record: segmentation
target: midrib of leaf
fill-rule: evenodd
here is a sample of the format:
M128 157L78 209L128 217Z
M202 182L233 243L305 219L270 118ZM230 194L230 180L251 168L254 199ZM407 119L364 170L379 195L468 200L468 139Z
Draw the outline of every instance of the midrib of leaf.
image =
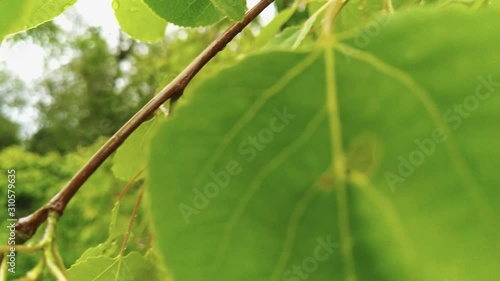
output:
M122 266L123 260L123 256L120 255L115 258L114 257L114 262L109 265L109 266L93 279L94 281L99 279L101 277L107 272L110 271L117 263L117 269L115 273L115 277L114 280L116 281L120 280L121 264ZM127 266L128 265L124 264L125 268L127 268ZM128 270L129 272L131 271L129 270Z
M242 217L247 207L251 200L262 185L262 182L268 177L270 173L276 170L280 166L302 146L310 139L324 119L325 115L325 110L323 109L316 114L307 125L305 129L297 139L285 148L266 165L261 169L250 184L246 192L238 203L236 208L233 212L225 227L223 237L216 258L216 264L219 265L230 245L232 237L232 232L236 224ZM294 223L292 220L290 223Z
M338 96L335 73L335 61L333 45L333 41L328 40L324 50L325 68L326 95L329 125L331 148L332 173L336 187L337 195L338 215L339 233L342 258L345 268L347 281L356 281L357 277L352 249L352 245L349 220L348 202L346 188L346 174L347 170L344 150L342 143L342 131L338 101Z
M452 133L451 129L441 118L442 114L434 101L426 89L413 79L410 74L383 61L374 55L360 50L349 47L347 45L339 43L336 47L339 51L346 55L370 65L381 73L405 85L410 91L416 95L437 127L443 130L449 139L444 143L446 147L457 172L462 180L465 191L472 197L481 218L486 225L494 232L499 229L495 214L491 206L489 201L483 193L483 188L479 185L474 177L471 173L457 145ZM500 237L496 242L500 247Z
M115 275L115 281L121 280L118 278L120 277L119 275L121 268L121 257L120 255L120 260L119 258L117 269Z
M213 166L220 158L229 144L231 143L244 126L250 122L269 99L277 94L290 83L293 79L299 75L316 60L320 53L312 53L288 71L274 84L260 95L257 99L234 125L224 136L222 140L205 164L203 166L195 181L194 186L200 186L204 177L209 173Z
M415 250L409 237L408 232L402 223L395 208L394 207L391 201L386 198L383 193L380 192L365 174L355 171L351 171L348 177L348 181L352 183L357 188L380 209L388 222L390 230L394 233L394 237L402 250L405 261L408 265L408 269L415 261Z

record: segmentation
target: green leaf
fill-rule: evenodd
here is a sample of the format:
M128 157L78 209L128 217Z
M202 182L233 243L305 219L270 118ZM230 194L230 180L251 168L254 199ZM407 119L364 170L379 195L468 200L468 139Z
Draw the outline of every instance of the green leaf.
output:
M116 202L112 211L111 220L109 227L109 234L107 240L95 247L87 249L82 255L71 267L68 271L72 280L84 281L89 280L168 280L166 270L163 269L156 253L150 250L143 257L140 253L133 251L125 257L119 255L120 247L123 242L123 237L129 225L129 218L125 221L119 218L120 202Z
M315 1L311 1L307 6L308 11L311 16L313 14L322 8L327 2L326 0L319 0Z
M0 11L2 11L2 15L0 17L0 42L7 35L11 33L15 32L15 26L17 22L18 18L22 13L24 8L26 8L22 1L8 1L4 0L0 2Z
M362 26L366 25L374 16L383 12L384 7L383 5L384 1L371 1L355 0L347 3L343 9L343 12L339 14L338 20L336 23L336 27L338 31L350 30L355 27Z
M262 28L259 34L255 39L255 48L259 48L263 46L274 38L274 36L278 33L281 28L290 18L294 14L296 10L296 6L292 6L294 7L287 8L282 11L274 17L272 21L268 23L265 27Z
M122 29L128 34L135 39L148 42L154 42L163 39L167 22L154 13L146 4L143 0L114 0L112 5L115 11L115 15Z
M120 237L124 235L126 231L128 226L128 222L124 223L118 220L120 207L120 203L116 202L112 210L111 218L108 233L108 237L105 242L98 245L94 247L87 249L75 263L75 265L86 262L89 258L104 257L113 257L118 254L119 246L121 246L120 241L121 243Z
M336 27L337 31L348 31L356 28L365 26L365 27L369 28L374 25L374 18L382 14L389 14L385 5L386 0L378 1L352 0L354 1L348 1L340 14L336 23ZM408 0L391 0L390 2L396 11L418 6L428 6L432 9L434 4L440 1L443 3L453 3L452 1L442 0L428 0L424 1Z
M51 20L73 5L77 0L26 0L22 1L14 0L2 0L0 3L0 39L3 39L4 36L10 34L29 29Z
M486 281L494 279L500 263L500 206L492 201L500 196L498 173L500 149L494 141L500 139L498 127L500 100L500 52L499 12L495 11L429 10L411 9L399 13L360 52L339 44L336 51L322 45L307 52L273 52L252 56L221 72L193 91L189 102L181 101L174 117L163 124L152 141L149 173L152 210L160 250L177 280L343 280L467 280ZM354 39L346 43L356 46Z
M113 158L113 165L112 170L115 176L118 178L128 182L142 169L146 168L150 150L149 146L151 137L155 134L159 124L161 122L159 118L155 118L155 119L145 122L119 147ZM141 174L138 178L142 178L145 174Z
M244 17L246 8L246 1L242 0L211 0L214 6L227 16L232 19L238 21L242 19Z
M164 278L160 278L157 271L152 269L157 268L150 260L136 252L132 252L124 257L111 258L102 256L87 259L85 262L74 265L68 270L69 276L69 280L87 281L107 281L111 280L122 281L131 281L135 280L140 281L145 280L149 280L153 281L158 280L165 280Z
M30 0L34 2L32 13L25 15L26 21L22 29L28 29L39 25L50 20L59 15L64 11L69 8L76 3L76 0ZM3 1L9 1L5 0Z
M489 7L490 8L491 8L495 9L500 10L500 2L496 1L492 1L488 3Z
M262 50L284 49L282 50L292 49L292 47L297 43L295 42L299 42L299 38L303 29L298 26L294 26L285 29L276 37L272 39L269 43L264 46Z
M194 0L190 1L180 0L145 0L145 3L158 15L167 21L177 25L194 27L199 26L206 26L217 22L223 18L223 16L210 0Z

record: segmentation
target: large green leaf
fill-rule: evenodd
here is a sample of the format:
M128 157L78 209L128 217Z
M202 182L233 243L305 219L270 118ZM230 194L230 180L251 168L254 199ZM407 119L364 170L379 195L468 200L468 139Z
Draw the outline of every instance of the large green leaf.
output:
M154 13L144 2L143 0L114 0L112 5L115 12L115 16L121 27L124 31L132 37L139 40L149 42L159 41L159 40L163 39L167 22Z
M188 101L180 101L175 115L162 125L152 142L149 174L152 209L160 249L176 280L320 280L464 280L487 281L497 279L500 260L500 205L493 206L493 199L499 197L498 173L500 149L495 140L499 140L500 92L499 11L471 12L453 9L435 10L414 10L399 13L363 47L363 52L337 44L335 52L331 47L318 47L307 52L271 52L252 56L221 72L187 95L193 97ZM355 39L344 43L356 46Z
M21 1L17 0L2 0L0 3L0 41L6 35L29 29L37 26L52 19L74 4L77 0L25 0Z
M192 26L190 27L210 25L220 20L224 17L223 16L210 0L194 0L190 1L180 0L145 0L145 3L149 5L152 10L161 17L168 21L181 26Z

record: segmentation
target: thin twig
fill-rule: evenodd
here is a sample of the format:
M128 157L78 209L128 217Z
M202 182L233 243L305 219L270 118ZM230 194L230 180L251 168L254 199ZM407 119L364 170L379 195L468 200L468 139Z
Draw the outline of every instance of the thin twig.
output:
M39 261L35 267L26 273L24 277L20 279L15 279L19 281L23 280L41 280L41 277L45 268L45 261L43 258L39 260Z
M108 140L55 196L46 204L29 216L20 219L16 226L16 230L18 239L17 243L21 244L31 238L38 228L47 218L49 210L62 215L68 203L78 190L97 169L125 140L132 133L156 110L171 97L182 95L183 91L194 76L219 52L254 19L269 5L274 1L272 0L262 0L248 11L244 18L230 27L218 38L211 44L189 65L173 80L154 97L141 109Z
M15 251L18 252L30 253L34 253L42 249L45 245L44 243L38 243L34 245L18 245L12 246L4 245L0 245L0 252L2 253L6 253L10 251L10 248L15 248Z
M123 256L132 230L133 225L138 213L139 208L141 203L145 188L144 189L144 185L140 190L140 192L136 201L128 227L126 231L122 245L120 251L119 256Z
M123 198L126 193L130 188L136 180L142 173L144 170L144 168L141 168L136 174L126 185L122 190L119 195L117 201L118 202L120 202Z

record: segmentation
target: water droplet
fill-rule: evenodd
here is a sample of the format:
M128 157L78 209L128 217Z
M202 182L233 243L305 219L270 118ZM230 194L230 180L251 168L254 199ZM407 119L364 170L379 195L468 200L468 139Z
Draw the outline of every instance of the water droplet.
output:
M112 7L115 11L119 9L120 5L119 1L118 0L114 0L112 3Z
M134 13L138 11L140 9L136 6L133 6L130 8L130 12L134 12Z

